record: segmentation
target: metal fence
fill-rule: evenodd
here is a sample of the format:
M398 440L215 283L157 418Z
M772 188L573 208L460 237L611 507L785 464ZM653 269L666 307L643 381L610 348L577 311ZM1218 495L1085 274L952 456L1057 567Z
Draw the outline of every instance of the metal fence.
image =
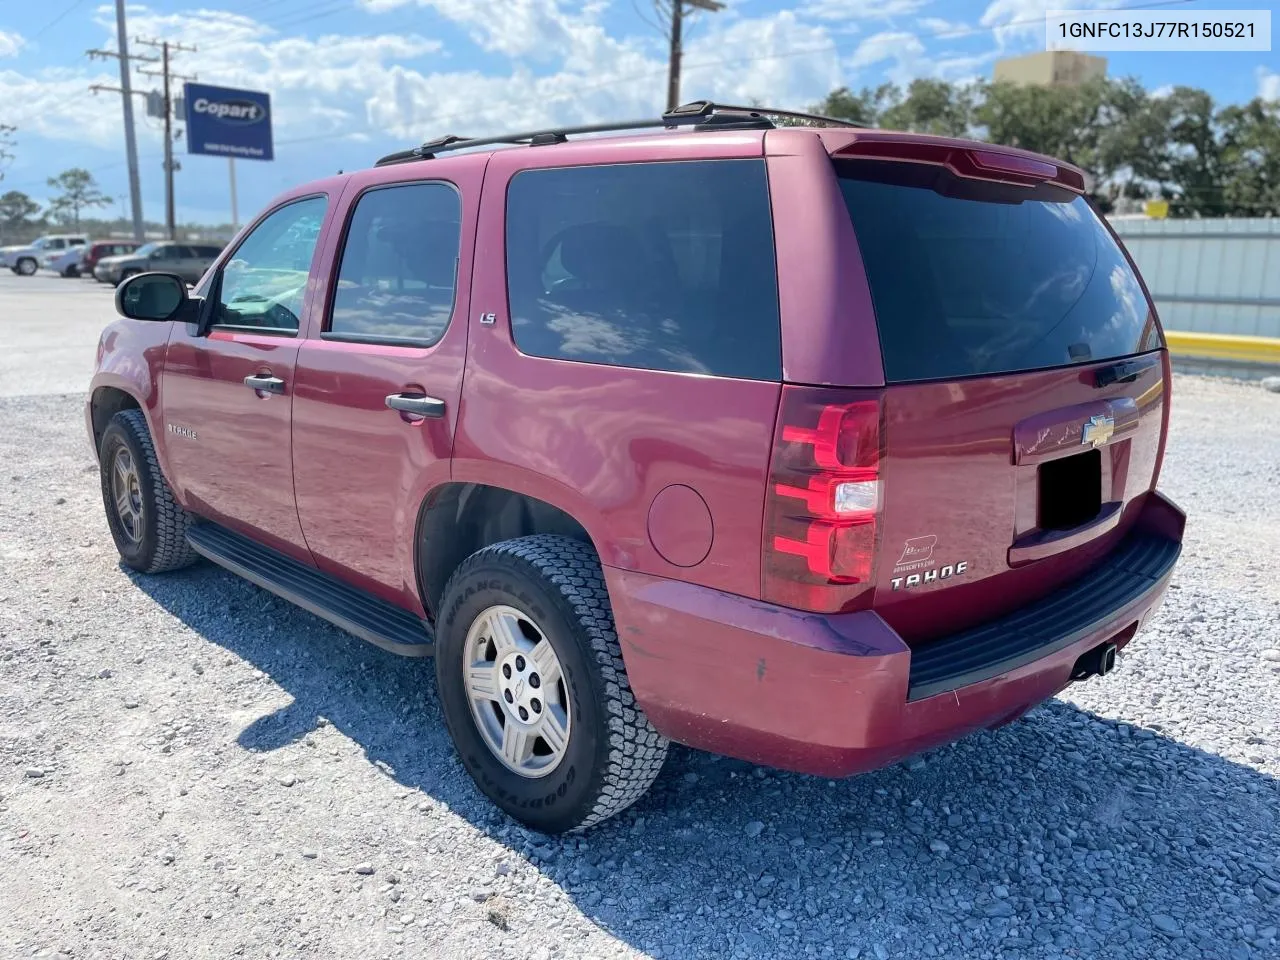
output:
M1280 338L1280 219L1133 220L1118 218L1110 221L1137 263L1157 305L1162 323L1167 330Z

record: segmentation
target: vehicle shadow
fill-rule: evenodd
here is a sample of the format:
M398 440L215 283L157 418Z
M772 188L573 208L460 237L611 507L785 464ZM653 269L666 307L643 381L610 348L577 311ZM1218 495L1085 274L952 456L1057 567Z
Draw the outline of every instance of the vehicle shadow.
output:
M236 740L245 751L268 752L295 742L326 722L356 743L387 776L442 803L554 880L586 916L630 946L657 957L1124 957L1192 956L1242 958L1276 956L1280 897L1280 780L1174 740L1051 701L1018 722L885 770L838 782L782 773L678 748L650 794L624 814L580 838L550 838L525 831L490 806L461 771L438 713L432 661L404 660L373 647L219 569L206 565L163 577L129 576L156 602L205 638L262 670L293 702L251 723Z

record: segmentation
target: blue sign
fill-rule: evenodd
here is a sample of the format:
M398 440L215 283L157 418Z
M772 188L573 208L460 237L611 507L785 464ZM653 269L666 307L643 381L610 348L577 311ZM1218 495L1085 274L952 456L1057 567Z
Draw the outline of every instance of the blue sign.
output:
M185 83L186 139L189 153L259 160L273 160L270 96L264 92L219 87L196 83Z

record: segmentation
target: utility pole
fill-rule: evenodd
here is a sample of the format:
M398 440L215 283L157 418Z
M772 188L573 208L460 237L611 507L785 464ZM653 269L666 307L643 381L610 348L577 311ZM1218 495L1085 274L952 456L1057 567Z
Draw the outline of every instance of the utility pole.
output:
M131 200L134 239L141 243L144 238L144 228L135 132L129 64L131 60L154 61L149 57L131 57L128 52L125 12L125 0L115 0L116 14L118 51L90 50L87 55L92 59L99 57L115 57L119 61L121 84L119 88L95 85L90 88L95 94L101 90L111 90L122 94L124 128Z
M174 184L174 173L177 167L173 158L173 139L172 128L173 106L171 91L171 79L195 80L194 76L172 74L170 67L170 52L196 52L196 47L168 41L134 39L140 45L156 47L161 50L161 71L139 70L142 75L163 77L164 160L166 203L166 235L169 240L176 239Z
M725 4L719 0L668 0L671 8L670 12L671 20L669 31L670 45L666 111L674 110L680 103L681 63L683 54L682 45L683 22L686 11L699 10L714 12L724 9Z

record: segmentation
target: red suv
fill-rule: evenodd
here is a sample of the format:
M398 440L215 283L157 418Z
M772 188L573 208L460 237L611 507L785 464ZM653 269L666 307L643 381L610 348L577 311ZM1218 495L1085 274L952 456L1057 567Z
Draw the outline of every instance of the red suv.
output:
M1105 673L1159 603L1180 550L1184 515L1156 490L1169 416L1170 365L1154 309L1130 258L1084 196L1081 171L1055 160L988 144L826 124L778 127L758 111L696 103L647 124L662 131L598 139L601 127L430 142L366 169L290 190L244 230L190 294L179 277L145 273L120 286L117 320L102 335L87 413L111 532L125 563L146 573L175 569L203 556L397 654L434 654L444 721L479 788L511 815L547 833L588 827L634 803L659 773L670 740L772 766L833 777L856 773L1013 718L1076 680Z
M117 241L94 242L90 245L77 269L82 274L91 277L95 276L95 269L99 261L106 258L131 254L142 245L135 241Z

